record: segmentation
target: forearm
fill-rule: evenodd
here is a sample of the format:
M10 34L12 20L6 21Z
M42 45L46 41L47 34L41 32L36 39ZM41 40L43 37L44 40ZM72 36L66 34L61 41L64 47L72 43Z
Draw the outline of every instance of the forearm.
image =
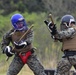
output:
M2 39L1 46L2 52L4 50L6 46L9 46L10 42L10 37L9 33L11 32L7 32L3 37Z
M55 38L60 39L69 38L73 36L75 34L76 30L73 28L68 28L67 30L58 32L57 33L55 37Z
M7 48L5 47L9 45L10 41L3 39L3 41L1 43L1 48L3 52L5 48Z

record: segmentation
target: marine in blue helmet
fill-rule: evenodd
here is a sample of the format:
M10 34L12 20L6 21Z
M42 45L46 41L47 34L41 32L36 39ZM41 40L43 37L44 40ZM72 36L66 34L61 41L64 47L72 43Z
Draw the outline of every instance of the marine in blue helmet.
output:
M61 51L65 54L61 57L63 58L58 62L57 67L55 74L56 75L70 75L69 72L72 66L76 69L76 22L73 16L71 15L64 15L61 19L60 27L60 31L57 30L56 24L54 24L51 22L45 21L47 22L45 22L49 29L52 37L54 40L59 41L62 43L62 48Z
M17 30L21 31L29 29L28 28L26 22L24 18L21 14L16 14L11 17L11 22L14 29Z
M14 14L11 18L12 27L14 27L6 33L3 37L1 46L3 53L4 54L5 54L9 57L13 56L14 54L14 57L10 65L6 75L17 75L23 67L26 63L27 64L31 70L32 70L35 75L46 75L44 72L44 68L43 67L37 58L36 54L35 53L35 49L32 44L33 38L33 30L32 29L28 32L26 36L25 36L20 40L19 40L27 31L29 29L26 22L24 18L21 14ZM12 43L12 46L9 44Z

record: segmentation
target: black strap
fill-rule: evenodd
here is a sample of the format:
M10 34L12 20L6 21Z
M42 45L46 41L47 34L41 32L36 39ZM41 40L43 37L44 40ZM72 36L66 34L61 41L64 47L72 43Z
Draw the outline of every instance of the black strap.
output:
M70 61L69 56L73 56L76 55L76 51L71 51L65 50L67 51L64 51L65 56L64 54L63 58L67 57L67 58L71 65L72 65ZM76 71L76 65L73 65L73 66L75 69Z
M65 56L72 56L76 55L76 51L72 51L66 50L64 52Z

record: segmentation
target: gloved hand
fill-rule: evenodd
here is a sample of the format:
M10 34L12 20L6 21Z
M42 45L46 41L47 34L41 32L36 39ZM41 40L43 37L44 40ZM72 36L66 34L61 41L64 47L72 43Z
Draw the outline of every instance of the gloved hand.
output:
M3 49L3 53L4 53L9 57L11 57L14 53L11 46L6 46L4 50Z
M56 25L51 22L49 22L45 20L44 22L48 27L52 35L54 35L58 32L57 31Z
M48 25L49 29L51 30L51 34L54 35L57 33L57 29L55 24L52 24L51 21Z
M15 48L20 49L27 46L27 42L26 41L24 42L19 42L21 43L14 42L15 46Z

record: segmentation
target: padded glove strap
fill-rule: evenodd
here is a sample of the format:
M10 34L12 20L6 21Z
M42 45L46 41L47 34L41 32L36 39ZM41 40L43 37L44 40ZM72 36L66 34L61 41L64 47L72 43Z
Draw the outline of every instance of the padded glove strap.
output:
M7 56L10 57L15 53L12 51L12 47L10 46L6 46L5 51L4 49L4 54L5 52Z

